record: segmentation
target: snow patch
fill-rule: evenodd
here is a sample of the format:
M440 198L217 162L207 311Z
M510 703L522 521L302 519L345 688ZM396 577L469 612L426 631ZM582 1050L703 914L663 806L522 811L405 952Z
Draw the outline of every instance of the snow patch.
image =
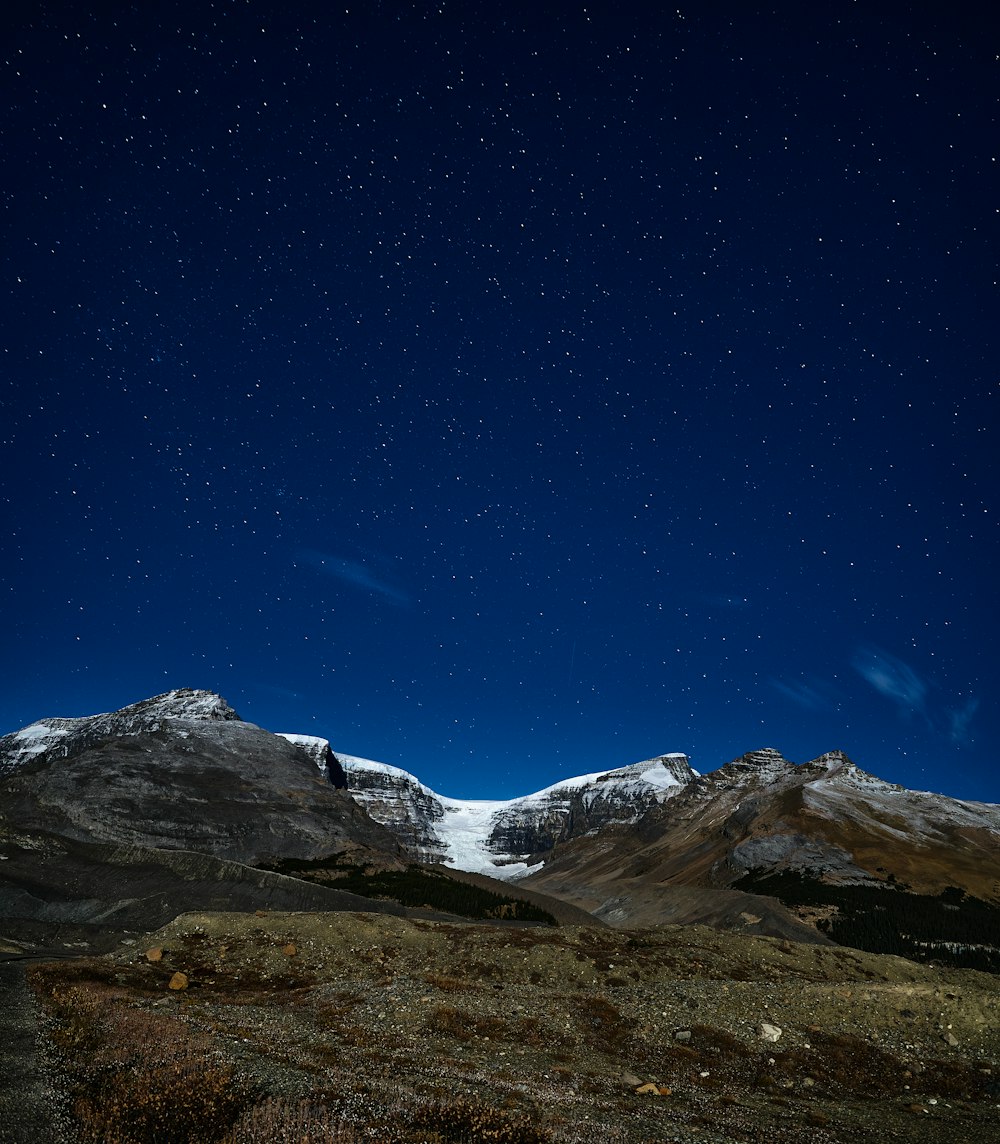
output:
M651 805L665 801L694 777L684 754L663 755L611 771L601 771L562 780L525 796L502 800L475 800L447 798L432 790L407 771L391 765L335 752L348 776L348 789L376 820L392 828L418 818L424 847L441 861L458 869L507 880L517 879L541 867L540 861L529 865L524 854L505 852L496 839L530 837L540 822L558 825L569 822L572 806L582 807L589 817L593 811L617 822L635 822Z
M11 765L23 764L51 749L54 742L70 733L70 728L51 724L45 721L41 721L20 730L9 737L12 753L17 756L8 760Z

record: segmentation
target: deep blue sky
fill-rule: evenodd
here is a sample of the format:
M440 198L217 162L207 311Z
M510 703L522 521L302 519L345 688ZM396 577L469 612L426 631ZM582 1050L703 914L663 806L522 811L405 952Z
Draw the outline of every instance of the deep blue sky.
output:
M16 3L2 19L2 197L0 345L0 732L48 715L93 714L181 685L217 689L248 719L274 730L323 734L340 750L404 766L444 794L501 797L666 751L685 751L703 772L765 744L800 762L837 747L886 780L998 802L998 615L998 24L969 5L756 4L402 3L38 4Z

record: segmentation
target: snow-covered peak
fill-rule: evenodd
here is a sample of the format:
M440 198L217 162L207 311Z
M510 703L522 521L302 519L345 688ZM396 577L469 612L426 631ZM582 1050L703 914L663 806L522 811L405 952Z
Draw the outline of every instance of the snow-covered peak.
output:
M241 722L238 715L221 696L209 691L189 689L176 689L108 713L72 718L55 717L46 718L0 738L0 775L33 761L45 758L67 758L78 753L104 737L134 735L157 730L165 721L184 720Z
M681 753L672 753L659 756L629 765L607 773L600 778L599 782L615 781L633 778L658 789L665 790L672 787L685 785L698 776L698 772L692 769L687 756Z
M397 831L421 856L453 864L456 868L509 878L528 873L530 857L544 852L557 843L608 824L634 822L651 807L673 796L695 776L683 754L664 755L612 770L570 777L526 796L502 800L453 799L436 793L407 771L375 761L336 754L347 774L348 789L376 820Z
M958 830L971 836L978 834L1000 836L1000 805L952 799L935 793L914 790L884 781L852 765L840 768L832 767L829 772L803 784L803 806L829 817L863 827L874 837L934 840L946 843L950 832Z
M240 717L223 697L212 691L186 688L173 690L123 708L113 714L119 717L126 717L133 714L151 717L227 721L240 721Z

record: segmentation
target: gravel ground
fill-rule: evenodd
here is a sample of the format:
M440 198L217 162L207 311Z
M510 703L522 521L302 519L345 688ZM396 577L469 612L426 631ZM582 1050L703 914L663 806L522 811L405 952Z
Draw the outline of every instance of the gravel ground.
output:
M93 966L93 984L79 967L81 996L104 990L100 1013L122 1012L117 1034L143 1016L146 1041L194 1038L205 1058L223 1062L255 1099L304 1100L321 1095L357 1126L389 1104L468 1101L530 1118L553 1144L612 1142L658 1144L768 1139L783 1144L851 1144L860 1139L946 1144L1000 1140L1000 995L995 978L977 973L934 969L896 958L683 926L628 932L575 927L529 928L435 923L368 914L187 915ZM776 1042L761 1039L765 1022L781 1030ZM86 1070L71 1050L66 1067ZM50 990L63 966L46 977Z
M0 1102L0 1144L72 1144L75 1138L66 1109L66 1094L45 1033L45 1022L32 995L25 985L25 965L19 960L0 961Z

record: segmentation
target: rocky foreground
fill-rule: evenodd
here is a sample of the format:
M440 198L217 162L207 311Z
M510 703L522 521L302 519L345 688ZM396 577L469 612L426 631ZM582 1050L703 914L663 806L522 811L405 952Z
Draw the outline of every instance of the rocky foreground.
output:
M851 1144L862 1139L950 1144L1000 1139L1000 998L995 977L836 948L673 925L627 932L587 927L525 927L447 923L361 913L187 914L111 956L33 966L27 980L46 1016L43 1026L63 1077L64 1104L80 1141L308 1142L377 1140L382 1144L455 1141L533 1144L773 1141L788 1144Z

